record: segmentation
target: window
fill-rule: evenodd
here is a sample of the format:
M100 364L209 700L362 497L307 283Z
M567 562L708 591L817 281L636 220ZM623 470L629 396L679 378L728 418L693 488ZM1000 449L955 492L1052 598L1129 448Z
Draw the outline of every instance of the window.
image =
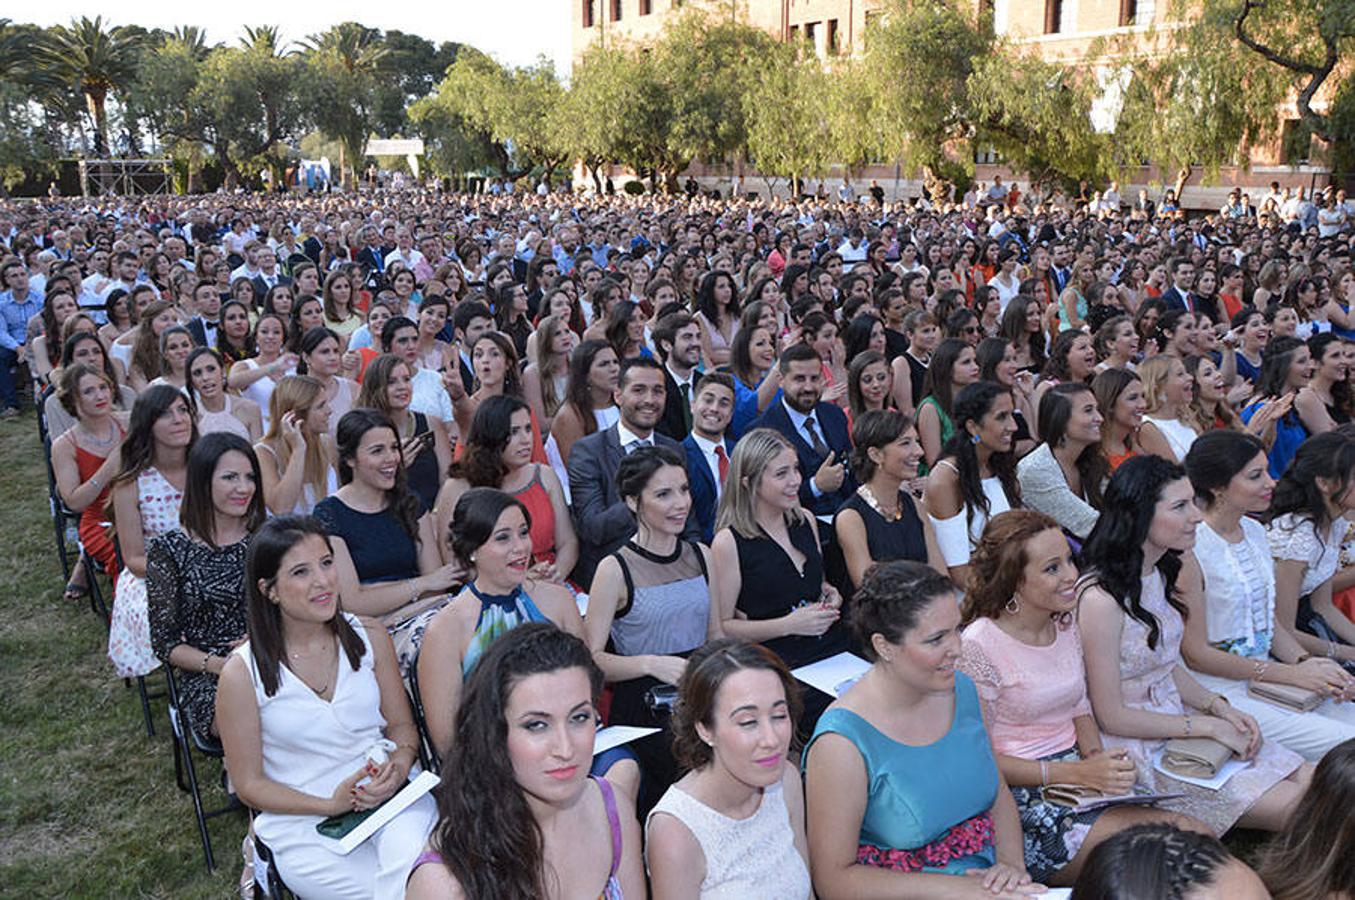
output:
M622 18L622 0L611 0L611 17L612 21L620 21Z
M810 44L811 48L816 55L819 51L817 40L817 27L819 23L815 22L804 24L804 33L806 41Z
M795 45L800 39L800 26L796 25L790 25L788 33L788 42Z
M640 0L639 7L639 14L643 16L651 14L652 8L651 0Z
M594 27L593 0L583 0L583 12L582 21L584 29Z
M1136 24L1137 10L1138 5L1137 0L1120 0L1119 9L1119 24L1121 27L1130 26Z
M840 51L838 19L832 19L827 21L826 44L826 50L829 55L837 55Z
M1063 0L1046 0L1045 12L1044 33L1049 34L1058 33L1061 29L1063 14Z

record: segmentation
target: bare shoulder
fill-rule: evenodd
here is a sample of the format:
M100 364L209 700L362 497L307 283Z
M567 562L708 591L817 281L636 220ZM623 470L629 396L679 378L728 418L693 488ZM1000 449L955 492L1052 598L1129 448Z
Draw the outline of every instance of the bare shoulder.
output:
M464 900L466 895L460 883L445 864L440 861L423 863L414 871L407 882L405 896L409 900Z

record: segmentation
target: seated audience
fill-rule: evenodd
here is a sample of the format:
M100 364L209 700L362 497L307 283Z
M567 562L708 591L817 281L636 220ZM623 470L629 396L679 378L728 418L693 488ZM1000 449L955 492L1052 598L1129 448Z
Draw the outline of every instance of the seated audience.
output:
M1082 541L1089 534L1097 519L1103 483L1110 472L1101 448L1103 420L1093 390L1082 381L1059 384L1046 392L1040 400L1039 429L1044 441L1017 463L1017 475L1023 504L1052 518L1069 534Z

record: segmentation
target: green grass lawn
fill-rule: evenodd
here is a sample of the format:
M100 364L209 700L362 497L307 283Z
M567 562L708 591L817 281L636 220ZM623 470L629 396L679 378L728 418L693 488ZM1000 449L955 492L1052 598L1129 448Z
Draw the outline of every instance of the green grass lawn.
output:
M46 497L46 479L34 415L0 424L0 887L0 894L16 897L217 898L231 896L241 867L239 846L246 827L243 812L216 818L209 823L219 869L210 875L206 871L189 796L176 788L169 726L163 701L153 701L156 737L146 737L137 693L117 679L105 655L107 631L85 601L65 603ZM222 803L218 762L208 761L198 766L209 808ZM163 677L156 674L150 683L163 688Z

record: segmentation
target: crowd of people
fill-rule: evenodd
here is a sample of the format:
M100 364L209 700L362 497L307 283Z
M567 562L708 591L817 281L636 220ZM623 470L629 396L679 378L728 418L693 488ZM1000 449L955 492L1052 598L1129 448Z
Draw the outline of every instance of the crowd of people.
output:
M81 550L114 579L107 657L120 678L172 668L190 725L222 744L230 782L285 883L301 897L1024 897L1071 885L1074 897L1355 897L1345 816L1355 787L1355 232L1345 218L1305 224L1247 210L1188 219L1177 206L1033 205L983 192L962 203L507 193L464 196L423 189L315 196L243 195L8 202L0 206L0 415L13 420L30 383L60 497L78 515ZM347 856L315 828L324 819L377 808L402 788L423 757L442 781ZM1212 787L1171 774L1160 757L1186 738L1246 764ZM847 653L864 659L864 674L830 694L798 682L791 672ZM1255 873L1216 840L1237 826L1273 832ZM594 735L602 723L657 730L595 756ZM1083 797L1153 792L1156 803L1067 804L1068 790ZM65 596L91 590L77 566Z

